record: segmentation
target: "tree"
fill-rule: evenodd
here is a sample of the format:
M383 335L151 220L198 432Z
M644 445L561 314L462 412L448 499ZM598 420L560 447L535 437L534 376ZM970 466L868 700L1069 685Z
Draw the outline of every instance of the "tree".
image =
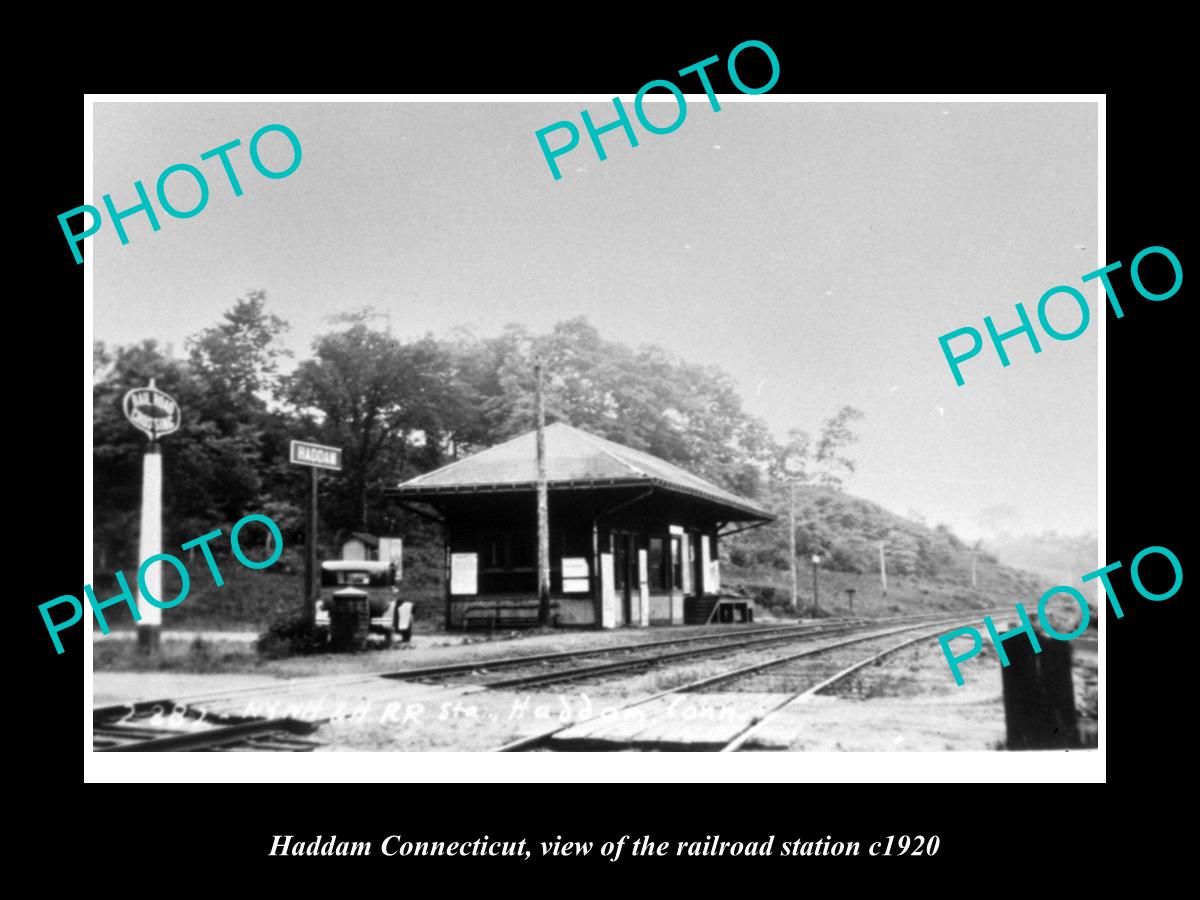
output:
M278 338L289 327L282 319L265 311L266 292L254 289L245 299L239 298L231 309L224 313L220 323L203 331L188 340L191 368L202 382L206 392L220 409L207 410L215 420L218 414L233 415L245 410L265 411L268 401L275 399L280 361L292 354L278 345Z
M155 379L158 387L175 397L181 406L181 429L163 439L165 541L185 540L218 528L226 530L245 513L259 512L270 499L272 486L263 481L272 471L272 460L264 454L268 446L277 446L286 425L278 412L270 410L279 360L285 355L275 340L287 324L264 311L265 293L257 291L237 301L217 325L190 338L188 360L170 359L152 340L124 347L95 346L93 359L94 531L96 556L101 572L136 563L142 457L147 439L125 420L121 404L125 392Z
M540 356L545 363L547 421L561 421L677 464L736 492L755 496L772 442L764 424L744 411L733 380L719 369L680 362L655 345L633 350L623 344L606 340L582 317L558 323L548 335L533 335L520 326L509 326L500 337L482 341L460 332L451 348L472 404L478 404L479 413L470 419L470 427L459 432L474 446L491 444L534 429L534 358Z
M852 423L863 418L863 412L851 406L843 406L837 413L824 422L815 447L813 458L817 482L825 486L840 488L842 484L841 473L853 473L855 469L854 462L843 453L845 448L859 439L852 429Z
M327 443L343 447L343 470L328 481L330 495L324 507L330 524L339 529L371 529L383 488L393 486L406 476L438 467L444 456L447 435L466 413L452 378L453 362L444 347L430 337L403 345L386 330L371 328L370 321L378 316L370 309L335 317L334 322L349 327L315 338L312 359L303 361L287 382L286 394L298 418L297 428Z
M188 338L188 369L192 390L188 413L207 427L205 446L194 446L197 468L207 469L201 483L212 505L231 523L247 512L258 512L276 493L286 497L295 489L280 479L280 467L287 465L284 453L287 425L278 410L279 366L291 353L280 346L279 338L289 327L280 317L266 312L267 294L261 290L251 290L245 298L238 298L217 324Z
M183 540L229 524L252 507L257 491L257 445L239 428L227 434L203 414L203 395L187 364L164 356L153 340L126 347L97 349L96 358L103 361L93 385L93 485L96 558L113 564L134 564L140 507L141 461L148 440L123 417L122 400L128 390L146 385L150 379L180 403L181 428L161 441L164 471L163 498L166 542Z

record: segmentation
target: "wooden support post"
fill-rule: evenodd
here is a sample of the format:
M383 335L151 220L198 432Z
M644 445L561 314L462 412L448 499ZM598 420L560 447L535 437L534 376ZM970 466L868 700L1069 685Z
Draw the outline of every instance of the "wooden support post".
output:
M1036 654L1024 635L1015 636L1006 643L1005 650L1011 664L1001 669L1007 733L1006 750L1031 750L1076 748L1081 746L1078 729L1072 675L1072 651L1069 643L1050 639L1039 632L1038 639L1043 651Z
M445 624L446 631L450 631L452 626L451 597L451 546L448 526L444 538L444 590ZM464 617L462 623L463 630L466 630L466 616L464 610Z
M594 623L596 628L602 628L602 601L603 589L600 566L600 554L599 529L597 521L593 517L592 530L592 592Z

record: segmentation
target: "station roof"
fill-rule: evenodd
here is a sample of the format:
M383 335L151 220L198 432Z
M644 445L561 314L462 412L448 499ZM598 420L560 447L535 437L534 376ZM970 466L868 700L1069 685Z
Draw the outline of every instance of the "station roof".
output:
M610 441L564 423L553 423L545 428L547 482L551 489L635 486L654 487L702 498L729 509L731 521L770 521L775 517L748 500L650 454ZM431 500L439 496L536 489L536 432L530 432L405 482L388 493L401 499Z

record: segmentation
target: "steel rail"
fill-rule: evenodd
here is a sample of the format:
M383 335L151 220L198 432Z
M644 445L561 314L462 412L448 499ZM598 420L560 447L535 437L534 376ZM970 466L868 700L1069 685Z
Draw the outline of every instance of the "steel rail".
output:
M166 706L177 703L185 705L208 701L220 701L246 695L267 695L325 687L347 686L370 683L381 677L403 680L425 674L450 674L454 671L470 671L474 669L512 667L528 663L602 654L699 641L733 639L755 634L803 629L826 629L853 622L868 625L915 618L928 618L928 613L918 616L894 616L877 619L854 618L825 620L830 624L787 625L773 626L731 634L711 633L692 637L633 643L571 651L484 660L379 673L357 673L306 679L282 679L276 683L183 695L176 700L140 701L132 705L152 707L155 703ZM100 709L115 713L127 710L131 704L120 704Z
M284 734L308 734L316 729L316 725L289 718L256 721L190 732L169 734L148 740L135 741L99 749L95 752L203 751L250 741L257 738L274 737Z
M324 687L370 683L381 677L398 680L492 667L506 667L559 658L594 655L668 644L709 640L719 640L759 633L778 632L794 629L815 627L811 625L781 625L752 630L733 635L716 632L697 636L639 643L622 644L606 647L514 657L500 657L496 659L382 672L355 673L321 678L295 679L283 679L276 683L217 691L211 691L182 696L178 701L145 701L149 704L193 703L205 700L220 700L248 694L267 694ZM105 708L115 710L126 710L129 703Z
M751 635L770 635L779 636L803 632L823 626L805 625L776 626L732 634L712 633L705 635L645 642L621 644L614 646L511 657L503 657L493 660L481 660L381 673L377 677L401 680L495 668L510 668L528 664L658 647L707 641L728 642Z
M931 614L922 614L916 617L893 617L876 620L853 619L832 621L827 625L822 624L771 629L772 636L747 640L734 640L710 647L601 664L486 683L483 687L490 689L537 685L573 680L591 674L601 674L656 665L660 661L707 655L758 644L789 640L799 637L843 633L854 628L869 627L898 619L903 621L915 618L928 619ZM707 638L693 638L632 645L626 645L622 649L630 650L703 640ZM599 655L602 651L573 651L566 654L550 654L543 658ZM536 662L538 657L513 658L512 666L525 662ZM730 637L741 638L758 632L744 632ZM488 668L485 666L470 666L467 668ZM915 625L930 624L924 620Z
M940 628L897 644L843 669L814 686L794 694L763 714L760 718L736 736L717 752L736 752L769 721L784 709L796 703L805 701L864 667L913 644L936 637L941 632Z
M847 624L829 628L819 628L792 631L786 634L780 634L704 647L651 655L540 674L525 676L484 683L483 687L490 689L535 686L575 680L593 675L607 674L656 666L666 662L718 654L766 644L786 642L803 638L840 634L858 628L871 626Z
M690 692L703 686L753 671L784 663L804 656L813 655L856 643L935 624L940 628L963 621L960 616L933 623L927 622L862 636L817 648L809 648L798 653L698 680L685 686L668 689L618 707L617 714L673 694ZM585 719L565 724L546 732L515 740L496 748L493 752L513 752L529 750L549 741L556 734L581 724L601 718L601 714L596 714Z

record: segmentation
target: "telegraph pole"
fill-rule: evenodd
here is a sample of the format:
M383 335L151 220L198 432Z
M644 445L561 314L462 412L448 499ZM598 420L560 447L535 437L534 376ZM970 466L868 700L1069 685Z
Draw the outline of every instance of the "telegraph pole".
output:
M796 555L795 483L793 479L789 484L790 503L789 508L789 554L791 578L791 603L793 610L798 611L798 571Z
M887 597L887 577L886 570L885 549L886 543L881 541L879 544L879 555L880 573L882 589L882 596Z
M538 595L539 599L538 616L539 625L548 626L550 621L550 579L548 501L548 490L545 455L545 422L543 368L542 360L538 358L535 363L536 393L536 444L537 466L537 548L538 570Z
M789 553L791 580L791 603L794 611L799 612L798 595L798 568L796 552L796 486L804 471L804 458L793 448L787 452L782 461L782 467L787 477L789 489Z

